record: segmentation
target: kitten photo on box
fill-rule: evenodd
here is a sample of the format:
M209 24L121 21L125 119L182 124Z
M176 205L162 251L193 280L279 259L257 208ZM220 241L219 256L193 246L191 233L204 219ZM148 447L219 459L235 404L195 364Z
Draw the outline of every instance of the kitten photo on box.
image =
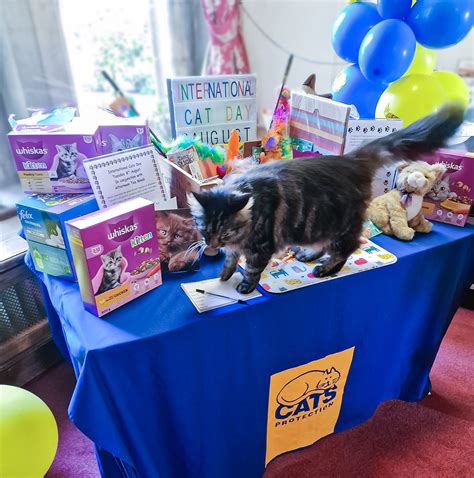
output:
M179 272L195 270L199 269L199 262L201 251L205 247L201 237L195 226L194 220L189 209L175 209L177 210L155 211L155 219L157 235L160 252L160 256L163 272Z

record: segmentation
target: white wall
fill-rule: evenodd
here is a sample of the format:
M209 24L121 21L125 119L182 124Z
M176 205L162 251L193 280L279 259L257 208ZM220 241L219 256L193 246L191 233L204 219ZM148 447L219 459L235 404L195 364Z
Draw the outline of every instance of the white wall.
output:
M313 72L317 74L317 91L322 93L329 92L333 78L343 67L342 61L334 54L331 44L331 35L333 24L338 12L347 4L344 0L243 0L242 19L244 37L247 48L251 70L258 75L258 87L259 107L272 108L282 80L288 56L267 40L251 22L243 10L245 9L265 32L273 39L295 54L315 60L334 63L330 65L315 65L295 58L287 84L292 88L300 88L301 83ZM472 30L466 39L457 45L445 50L439 50L437 70L447 69L454 70L459 60L469 58L474 61L474 34Z

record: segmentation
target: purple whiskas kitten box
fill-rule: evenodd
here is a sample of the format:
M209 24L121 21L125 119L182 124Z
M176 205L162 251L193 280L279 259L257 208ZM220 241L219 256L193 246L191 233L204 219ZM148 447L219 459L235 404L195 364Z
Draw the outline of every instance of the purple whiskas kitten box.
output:
M70 243L81 294L86 309L100 317L155 288L162 284L159 250L156 233L154 206L152 202L142 198L138 198L79 218L66 223L67 232Z
M22 125L8 134L11 149L23 190L26 194L37 193L93 193L83 165L84 160L100 154L100 140L97 125L91 125L76 118L72 122L61 127L49 125Z

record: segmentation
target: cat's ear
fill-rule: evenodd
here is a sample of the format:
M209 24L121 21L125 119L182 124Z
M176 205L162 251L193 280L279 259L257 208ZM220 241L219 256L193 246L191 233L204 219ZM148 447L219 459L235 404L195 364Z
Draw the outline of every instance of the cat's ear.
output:
M112 134L109 134L110 141L114 144L121 144L121 142L119 138Z
M62 153L64 150L64 149L63 145L56 145L56 148L58 153Z
M194 220L191 216L190 218L182 218L184 219L183 222L185 226L189 227L193 227L195 224Z
M193 192L187 194L187 202L193 216L197 216L202 214L209 202L208 198L202 193Z
M137 146L139 146L141 143L141 139L142 135L139 133L137 134L136 134L132 140L132 143Z
M104 265L107 261L108 256L106 255L101 255L100 257L102 261L102 262Z
M437 163L432 165L431 166L431 171L434 172L436 179L437 180L441 179L445 173L446 171L446 167L442 164Z
M121 253L121 245L119 245L116 247L116 251L117 251Z
M71 146L71 150L77 152L77 143L73 143L69 146Z
M245 212L250 211L254 203L253 197L248 193L235 193L230 195L230 203L232 211L235 213L240 211Z
M331 370L330 368L329 373L334 373L338 371L334 368L336 367L331 367Z

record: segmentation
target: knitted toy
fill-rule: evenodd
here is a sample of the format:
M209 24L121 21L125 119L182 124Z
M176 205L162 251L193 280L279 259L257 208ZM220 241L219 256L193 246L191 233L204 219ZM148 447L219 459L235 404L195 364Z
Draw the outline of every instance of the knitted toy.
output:
M431 190L436 181L440 179L446 170L442 164L431 164L421 161L411 163L404 163L399 166L395 189L372 200L367 211L367 217L386 234L394 236L399 239L408 241L413 239L415 232L428 233L432 230L432 224L423 217L422 210L423 197Z

